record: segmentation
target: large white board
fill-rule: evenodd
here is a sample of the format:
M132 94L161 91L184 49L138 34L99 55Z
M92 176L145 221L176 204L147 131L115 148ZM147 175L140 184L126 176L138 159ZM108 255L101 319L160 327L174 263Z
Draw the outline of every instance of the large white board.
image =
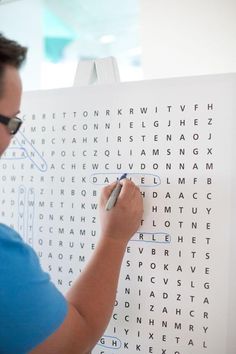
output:
M98 201L100 188L125 173L140 186L144 201L144 216L140 228L130 241L124 258L113 316L105 333L94 350L95 354L111 353L200 354L235 354L235 338L232 327L236 317L234 302L235 235L232 215L234 186L232 182L235 176L233 167L235 144L235 101L236 75L218 75L188 78L160 80L24 93L21 112L25 123L0 162L0 221L10 225L20 232L25 241L31 244L39 255L43 268L49 273L58 288L65 294L90 257L99 237Z

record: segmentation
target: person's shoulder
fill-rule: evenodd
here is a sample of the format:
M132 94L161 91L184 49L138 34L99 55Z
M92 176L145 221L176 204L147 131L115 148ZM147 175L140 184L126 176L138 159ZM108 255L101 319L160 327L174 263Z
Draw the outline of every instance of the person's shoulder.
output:
M25 353L32 349L45 340L60 327L67 315L68 310L67 301L51 281L49 274L43 271L36 253L33 248L29 245L19 236L17 232L3 224L0 224L0 307L0 353ZM15 341L13 341L13 333Z
M0 242L22 242L22 238L20 236L15 230L4 224L0 223Z
M11 264L14 263L14 259L16 261L18 256L25 256L28 251L28 246L23 240L21 237L15 230L4 224L0 224L0 253L1 259L6 261L7 263L10 259L12 260Z
M21 281L23 277L31 277L32 273L39 272L40 268L38 259L35 252L20 236L15 230L3 224L0 224L0 260L1 258L0 267L0 281L6 280L8 283L16 281L17 283ZM7 274L11 274L11 277L7 277Z

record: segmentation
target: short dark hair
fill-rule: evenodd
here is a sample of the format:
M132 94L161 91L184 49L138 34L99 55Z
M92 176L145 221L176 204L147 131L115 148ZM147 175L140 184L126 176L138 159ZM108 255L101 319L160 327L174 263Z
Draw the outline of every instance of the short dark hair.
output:
M27 48L22 46L15 41L8 39L5 37L0 33L0 92L1 90L1 81L3 76L5 65L10 65L16 68L18 70L26 58Z

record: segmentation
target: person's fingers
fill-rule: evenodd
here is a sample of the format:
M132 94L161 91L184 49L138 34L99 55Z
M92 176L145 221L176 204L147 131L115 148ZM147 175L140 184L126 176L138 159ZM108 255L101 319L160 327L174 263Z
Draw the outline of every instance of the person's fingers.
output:
M109 197L112 191L115 187L117 185L117 181L115 181L113 182L108 185L104 187L104 195L107 197Z
M119 201L132 199L135 195L135 194L140 193L140 190L138 186L132 181L128 179L123 179L119 182L122 186L119 196L118 197ZM103 188L101 192L100 204L105 205L113 190L116 186L117 185L117 181L114 182L104 187Z
M135 190L140 192L140 190L139 186L135 185Z
M116 187L117 183L116 181L102 188L100 199L100 201L102 204L106 203L112 192L115 187Z
M120 181L120 183L122 186L121 191L119 197L119 199L123 199L130 198L133 194L135 190L135 186L136 187L134 183L128 179L124 179Z

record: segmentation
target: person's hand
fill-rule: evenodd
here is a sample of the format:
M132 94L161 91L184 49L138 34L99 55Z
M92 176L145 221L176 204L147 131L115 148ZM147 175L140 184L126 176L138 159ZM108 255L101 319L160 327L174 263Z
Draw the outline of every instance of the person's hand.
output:
M102 237L108 237L117 240L128 242L131 237L137 230L139 228L143 212L143 199L139 189L133 182L128 179L124 179L118 182L122 184L121 191L114 207L107 211L105 208L108 199L112 191L115 187L117 182L110 184L102 189L100 200L99 207L101 226L101 231Z

